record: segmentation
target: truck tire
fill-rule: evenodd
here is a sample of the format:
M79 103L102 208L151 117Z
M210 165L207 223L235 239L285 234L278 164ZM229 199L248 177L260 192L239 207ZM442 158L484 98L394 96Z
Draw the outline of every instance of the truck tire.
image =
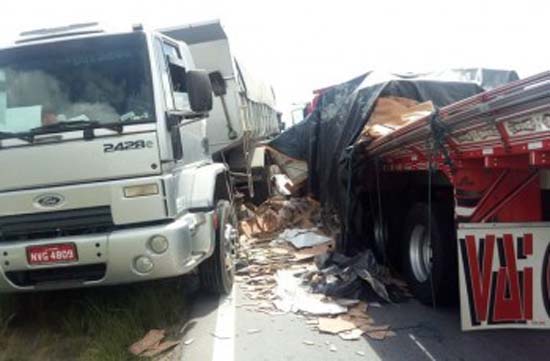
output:
M218 220L218 226L216 230L216 241L214 253L199 266L199 274L202 287L207 292L218 294L229 294L233 286L235 269L236 251L236 243L238 239L237 230L237 220L235 211L233 206L229 201L223 200L218 202L217 206Z
M403 270L410 288L415 297L422 303L428 305L441 305L450 303L456 298L457 290L456 252L455 230L453 226L452 215L448 216L450 212L439 205L432 206L431 219L431 240L429 236L430 215L429 206L424 203L418 203L411 208L406 219L403 237L403 252L402 256Z
M273 195L273 191L271 185L271 176L268 165L263 168L253 169L252 172L253 178L255 179L254 184L254 196L251 200L254 205L259 206Z

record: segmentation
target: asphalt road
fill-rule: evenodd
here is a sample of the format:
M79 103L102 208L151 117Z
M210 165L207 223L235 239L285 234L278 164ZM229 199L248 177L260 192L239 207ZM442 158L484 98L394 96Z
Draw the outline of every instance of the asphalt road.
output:
M509 330L465 332L460 331L458 308L435 310L412 301L406 303L369 309L369 314L375 319L377 324L390 324L397 335L382 341L362 339L357 341L343 341L338 336L324 335L310 329L306 323L296 315L271 316L246 310L240 306L247 302L236 286L233 295L220 299L198 294L192 303L192 324L184 339L193 342L183 347L182 360L189 361L264 361L341 360L345 361L364 360L384 361L405 360L481 360L485 361L546 360L550 359L550 332L544 331ZM307 345L303 341L311 341L315 345Z

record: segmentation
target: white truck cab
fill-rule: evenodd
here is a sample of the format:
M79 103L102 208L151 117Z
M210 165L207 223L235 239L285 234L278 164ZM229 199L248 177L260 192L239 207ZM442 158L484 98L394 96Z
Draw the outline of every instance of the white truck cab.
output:
M236 232L227 167L221 163L214 163L209 153L205 127L213 100L211 83L207 73L196 69L188 48L184 43L138 26L126 33L106 33L94 24L82 24L67 27L26 32L14 46L0 50L0 292L33 291L125 283L178 276L199 268L205 286L215 292L228 292L233 278L233 257Z

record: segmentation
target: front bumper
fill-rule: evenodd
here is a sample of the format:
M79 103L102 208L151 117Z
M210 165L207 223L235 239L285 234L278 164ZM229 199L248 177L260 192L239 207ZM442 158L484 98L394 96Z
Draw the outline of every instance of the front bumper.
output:
M43 240L4 242L0 243L0 292L16 292L73 288L128 283L172 277L190 272L201 262L213 253L215 242L213 219L213 211L204 213L189 213L170 223L121 229L109 233L77 236ZM74 243L77 249L78 261L67 264L44 265L36 266L28 264L26 250L27 246L55 244L58 243ZM159 255L149 247L149 240L156 235L164 236L168 241L168 249ZM136 258L146 256L152 261L153 267L149 272L141 273L135 267Z

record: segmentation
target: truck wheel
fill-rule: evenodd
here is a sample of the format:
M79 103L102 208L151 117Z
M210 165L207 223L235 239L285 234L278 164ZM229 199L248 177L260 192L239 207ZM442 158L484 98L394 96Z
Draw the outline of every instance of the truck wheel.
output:
M413 206L407 217L404 232L402 262L403 260L403 269L412 292L419 301L428 305L446 304L453 300L456 293L456 248L455 235L452 218L450 222L444 208L439 206L432 206L431 219L431 238L429 233L430 221L430 214L428 204L420 203Z
M236 243L238 239L237 222L236 214L232 205L229 201L218 201L217 211L218 217L218 227L216 231L216 241L214 253L199 266L199 273L202 287L207 291L218 294L229 294L232 288L234 279L236 252Z

